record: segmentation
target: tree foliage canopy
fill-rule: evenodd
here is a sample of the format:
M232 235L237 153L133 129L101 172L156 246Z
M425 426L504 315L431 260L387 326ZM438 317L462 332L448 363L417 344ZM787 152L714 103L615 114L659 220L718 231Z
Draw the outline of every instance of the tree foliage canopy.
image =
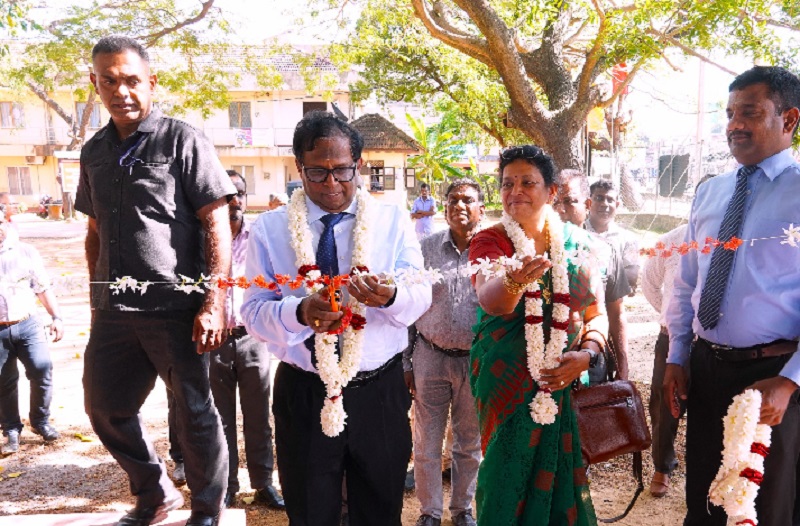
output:
M676 51L712 63L711 50L745 54L761 62L797 68L798 46L781 40L781 36L800 31L800 6L795 0L719 0L698 2L687 0L455 0L362 0L353 38L335 49L340 60L349 60L363 67L363 78L356 88L359 93L375 93L381 100L423 103L443 97L464 117L503 144L525 137L551 151L560 166L582 166L578 137L586 116L595 107L609 107L640 70L660 61L668 63ZM630 74L608 90L609 70L625 62Z

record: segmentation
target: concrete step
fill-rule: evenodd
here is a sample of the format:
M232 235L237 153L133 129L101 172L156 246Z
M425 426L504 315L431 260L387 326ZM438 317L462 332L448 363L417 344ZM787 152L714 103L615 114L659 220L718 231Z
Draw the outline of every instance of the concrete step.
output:
M115 512L98 513L54 514L20 515L12 517L0 517L0 526L113 526L121 517L125 513ZM220 519L219 526L246 526L246 515L243 509L225 509ZM165 520L157 524L157 526L183 526L188 519L191 512L187 510L172 511Z

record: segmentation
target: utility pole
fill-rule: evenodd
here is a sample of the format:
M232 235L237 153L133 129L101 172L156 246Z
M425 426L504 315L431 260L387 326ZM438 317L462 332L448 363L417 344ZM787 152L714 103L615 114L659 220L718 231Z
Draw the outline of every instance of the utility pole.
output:
M699 65L698 91L697 100L696 144L695 145L695 163L694 186L703 178L702 153L703 155L704 130L703 132L704 124L705 98L704 93L705 85L705 63L698 59Z

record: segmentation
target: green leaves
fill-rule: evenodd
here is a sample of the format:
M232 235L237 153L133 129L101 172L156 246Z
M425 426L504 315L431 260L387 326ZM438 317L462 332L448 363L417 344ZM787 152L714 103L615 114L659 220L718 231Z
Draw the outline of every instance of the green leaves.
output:
M406 118L415 139L423 149L422 153L408 157L408 165L416 170L418 180L431 184L444 182L449 179L463 177L464 173L452 164L462 158L464 154L464 143L457 136L454 129L444 120L438 124L427 127L422 121L406 113Z

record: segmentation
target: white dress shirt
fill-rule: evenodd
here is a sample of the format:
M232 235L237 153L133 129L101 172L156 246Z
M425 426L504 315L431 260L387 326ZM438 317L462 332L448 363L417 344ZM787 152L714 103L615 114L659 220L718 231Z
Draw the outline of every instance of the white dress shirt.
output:
M645 297L651 305L659 314L659 321L662 327L666 327L666 312L673 293L675 275L679 265L681 256L675 249L669 257L663 257L660 252L656 256L646 257L642 270L642 291ZM679 246L684 242L687 226L684 224L660 236L658 241L664 244L667 251L672 246Z
M0 321L18 321L36 313L37 294L42 293L50 287L50 282L41 257L37 250L33 246L19 241L18 234L15 228L8 227L7 237L0 247Z
M304 346L304 341L315 333L297 320L297 308L306 293L304 288L292 290L287 286L281 286L277 292L252 286L246 291L241 313L244 324L250 335L269 344L269 350L282 361L313 372L311 352ZM427 311L431 303L431 285L419 284L411 286L398 286L394 302L387 308L367 308L364 343L360 371L375 370L407 346L407 327ZM407 212L393 205L371 200L373 224L368 225L370 229L371 256L370 271L377 274L407 268L419 269L423 267L423 259L413 227ZM261 274L268 281L274 281L275 274L297 275L296 256L291 246L287 207L282 207L261 215L251 226L245 273L249 281ZM355 198L347 210L348 214L334 228L340 271L343 275L350 271L356 206ZM324 227L320 217L328 214L306 197L309 224L315 253Z

